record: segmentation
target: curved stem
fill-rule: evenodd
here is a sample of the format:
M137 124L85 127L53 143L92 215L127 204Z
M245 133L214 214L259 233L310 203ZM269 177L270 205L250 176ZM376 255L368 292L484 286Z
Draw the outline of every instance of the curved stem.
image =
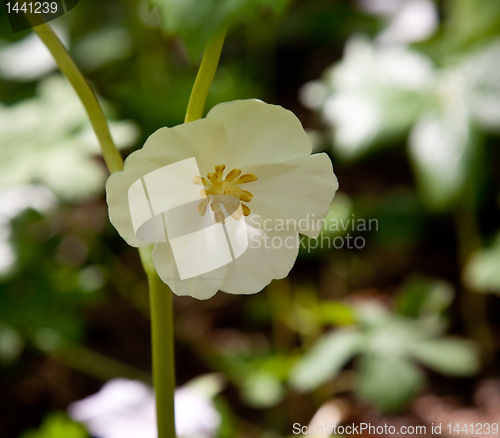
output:
M205 105L209 90L213 80L219 61L227 28L224 28L211 37L207 44L202 60L190 97L185 118L185 123L193 121L202 118Z
M101 108L93 91L59 39L48 24L42 24L34 27L34 30L47 47L52 54L56 61L60 70L69 81L75 90L84 106L93 129L99 141L103 156L109 171L112 173L123 169L123 160L111 137L108 125Z

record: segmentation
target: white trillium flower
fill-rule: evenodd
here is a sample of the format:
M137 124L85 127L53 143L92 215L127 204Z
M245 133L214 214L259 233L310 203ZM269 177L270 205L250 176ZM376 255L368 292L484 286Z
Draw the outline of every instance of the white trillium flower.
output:
M187 295L202 299L210 298L219 290L235 294L250 294L258 292L273 280L286 277L296 260L299 245L298 232L316 239L320 231L317 222L325 217L338 186L330 158L324 153L311 155L311 141L296 116L288 110L256 100L242 100L217 105L203 119L170 128L161 128L150 136L142 149L130 155L125 162L125 170L111 175L106 186L110 220L123 238L134 247L150 245L137 238L132 221L128 195L130 187L139 179L153 171L178 162L195 158L201 175L185 175L194 184L202 184L204 198L193 215L203 215L211 209L217 219L220 209L214 197L224 200L227 195L238 198L241 203L240 211L245 217L248 248L231 262L209 272L182 280L177 267L171 241L156 243L152 256L158 274L176 295ZM193 221L195 217L185 217L186 222ZM201 255L193 253L193 260Z

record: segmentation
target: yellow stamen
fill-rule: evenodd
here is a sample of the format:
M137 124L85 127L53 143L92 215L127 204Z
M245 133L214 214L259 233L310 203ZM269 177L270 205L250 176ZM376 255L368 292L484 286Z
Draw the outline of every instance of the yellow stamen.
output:
M208 173L207 176L208 179L212 185L213 185L220 181L218 181L218 174L215 172L210 172L212 173Z
M240 220L243 215L244 215L243 210L238 208L233 213L232 211L231 215L235 220ZM241 203L242 207L247 207L242 204Z
M223 173L226 167L225 165L217 165L219 166L215 166L215 168L218 178L218 182L220 182L222 181Z
M198 211L200 215L200 216L204 216L206 212L206 209L209 203L209 198L207 198L203 200L198 204Z
M199 203L198 212L203 216L206 212L206 207L210 204L215 216L215 220L219 223L224 223L224 215L221 204L224 204L226 211L230 213L232 217L239 221L242 215L246 216L250 215L250 208L240 203L243 202L250 202L254 195L248 191L241 189L238 185L251 182L257 180L256 176L252 174L247 174L241 175L241 169L232 169L223 180L223 175L226 168L224 164L215 166L215 172L211 172L207 174L208 181L198 175L193 179L193 183L204 187L200 194L207 197ZM231 196L233 200L230 199L222 201L218 199L223 196ZM213 197L218 197L216 201ZM235 202L237 198L240 202ZM238 208L241 204L241 210Z
M224 213L222 211L218 211L216 212L215 213L215 219L217 223L221 223L224 224L225 222Z
M251 174L247 174L240 176L238 179L233 182L234 185L239 184L248 183L257 180L257 178L255 175Z
M198 175L193 178L192 182L197 185L203 185L203 178L200 176Z
M208 188L211 186L210 182L206 181L205 178L203 178L199 176L195 176L192 181L194 184L203 186L204 188Z
M232 169L228 174L225 179L226 181L231 182L235 179L241 174L241 170L239 169Z
M253 196L250 192L243 190L241 190L241 195L240 193L239 199L244 202L249 202L252 200Z

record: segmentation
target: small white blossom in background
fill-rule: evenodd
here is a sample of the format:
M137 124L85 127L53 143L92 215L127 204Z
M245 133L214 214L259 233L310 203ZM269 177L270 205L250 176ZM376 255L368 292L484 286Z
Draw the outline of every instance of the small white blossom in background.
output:
M322 80L314 81L305 84L300 92L301 101L306 107L319 111L327 125L332 126L333 146L337 153L344 158L355 158L365 152L378 137L391 135L409 128L435 85L436 77L433 64L427 57L405 47L380 47L361 36L352 36L346 44L343 59L326 70Z
M350 160L359 158L370 150L382 145L386 146L408 135L408 148L422 199L429 209L438 210L448 208L464 187L470 171L479 130L499 132L500 126L500 73L495 67L500 55L500 40L495 40L459 58L450 59L446 68L438 68L428 56L402 44L382 44L380 40L373 41L361 36L353 36L348 40L342 60L326 69L321 80L305 83L300 92L301 101L307 107L320 113L326 125L332 129L328 131L334 151L339 157ZM387 6L413 3L397 1L381 3Z
M154 390L143 382L118 378L106 383L97 393L77 402L72 403L68 408L68 414L72 419L85 425L90 433L99 438L157 438L156 421L156 410ZM211 397L198 389L196 385L177 388L174 395L175 409L176 433L178 438L212 438L221 422L220 416L213 404Z
M388 23L386 28L377 36L377 41L384 44L400 44L416 42L425 40L431 37L437 30L439 23L438 9L436 4L431 0L358 0L361 9L369 13L384 17Z
M202 299L210 298L219 290L234 294L250 294L258 292L273 280L286 277L296 261L299 247L298 232L316 239L320 230L316 223L326 216L338 185L330 158L324 153L311 155L312 147L310 138L295 115L282 107L255 100L242 100L216 105L203 119L170 128L161 128L150 136L142 149L130 155L126 160L124 171L115 173L107 180L106 189L110 220L123 238L132 246L146 246L150 244L137 238L131 216L131 207L149 217L150 213L146 200L140 210L138 205L129 205L129 188L144 176L175 163L195 158L201 175L182 175L182 179L194 184L202 185L205 198L193 212L183 218L186 223L194 222L200 216L213 209L216 219L221 207L212 199L232 198L240 203L246 226L243 232L250 243L245 251L227 264L211 271L184 280L179 273L171 244L166 237L157 243L152 253L153 261L160 278L178 295L187 295ZM214 257L219 240L207 240L206 246L213 248L213 254L203 254L193 251L193 263L200 257Z
M57 69L57 65L51 53L35 33L30 33L21 40L8 44L3 44L0 40L0 77L9 80L22 82L23 81L32 81L40 78ZM69 43L68 32L63 28L56 24L51 25L54 31L66 48L69 48Z

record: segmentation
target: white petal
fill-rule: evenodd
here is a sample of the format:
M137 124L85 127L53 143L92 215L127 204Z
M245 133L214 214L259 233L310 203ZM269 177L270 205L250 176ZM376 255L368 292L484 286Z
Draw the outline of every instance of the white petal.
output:
M227 136L223 124L219 121L215 119L201 119L186 124L178 125L172 128L162 128L153 133L147 140L142 150L141 158L154 162L159 167L165 166L186 159L195 157L202 177L209 172L213 172L215 165L223 164L224 154L227 144Z
M249 245L248 249L238 258L229 264L224 281L220 289L226 293L237 294L251 294L259 292L274 279L280 279L286 277L294 264L298 253L298 234L294 232L282 232L272 231L268 232L247 226Z
M272 105L256 100L240 100L221 104L214 106L207 115L208 120L216 119L222 121L226 130L228 141L228 148L225 164L230 169L261 163L267 163L280 162L311 154L312 145L299 120L292 112L276 105Z
M252 213L248 219L251 224L258 227L267 229L272 228L279 231L284 229L297 231L314 238L318 236L320 229L317 222L326 217L329 211L330 204L338 187L338 182L333 170L331 161L327 154L321 153L281 163L250 166L244 168L244 173L252 173L257 176L257 181L242 185L244 189L255 195L248 205Z
M142 151L136 151L129 156L125 161L124 170L113 174L109 177L106 183L106 200L108 205L110 221L117 230L121 237L130 245L135 247L148 246L152 243L142 242L136 237L132 223L129 205L128 191L131 185L138 179L146 174L159 168L156 164L150 161L142 160L141 155Z
M214 170L214 165L222 163L223 153L227 143L227 139L223 124L216 120L207 120L203 119L171 128L162 128L153 133L147 140L142 149L131 154L125 162L124 171L117 172L110 176L106 184L107 198L110 220L126 242L135 247L151 245L136 238L132 225L128 199L128 191L131 185L139 178L161 167L190 158L195 157L201 174L203 175Z
M156 270L162 281L166 283L176 295L183 296L191 296L198 299L208 299L215 295L221 287L227 269L227 265L210 272L194 277L185 280L181 280L179 274L170 244L168 243L157 243L152 253L152 257Z

